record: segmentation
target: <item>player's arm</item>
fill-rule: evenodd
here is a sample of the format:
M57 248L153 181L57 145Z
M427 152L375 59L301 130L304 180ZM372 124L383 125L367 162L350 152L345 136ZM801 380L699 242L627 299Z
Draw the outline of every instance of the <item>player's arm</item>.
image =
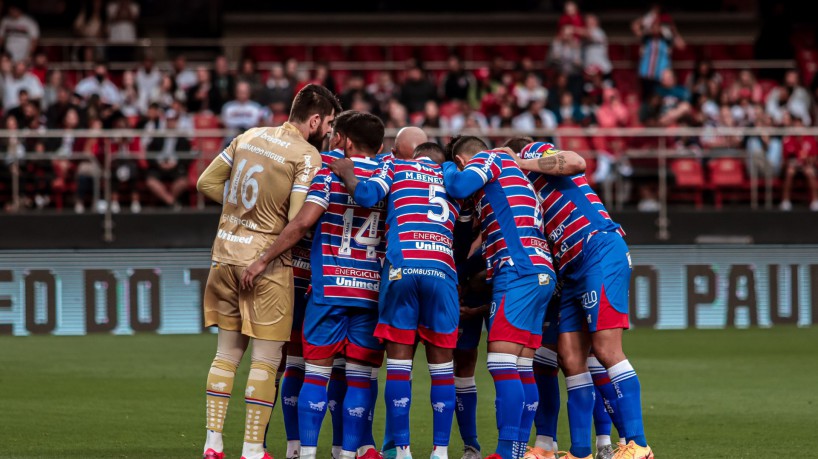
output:
M238 137L236 137L227 148L215 158L205 170L199 178L197 182L197 190L208 198L221 204L223 203L225 187L230 178L233 162L233 158L237 143Z
M370 179L360 179L355 175L354 168L354 162L346 157L335 161L328 166L330 170L342 180L346 187L347 191L354 199L357 204L363 207L368 208L375 206L378 202L382 201L389 192L394 175L393 163L390 161L383 161L380 167Z
M300 211L304 204L312 182L319 169L317 165L321 164L321 156L315 151L308 151L304 156L304 160L297 163L289 202L288 217L288 221L293 221Z
M577 152L552 149L542 154L542 157L528 159L520 158L517 162L520 168L527 171L531 171L554 176L568 176L583 173L587 167L585 161Z
M457 166L452 162L447 162L442 165L443 169L444 183L447 192L452 198L459 199L467 198L482 188L488 183L499 177L501 171L500 162L495 153L481 152L476 155L467 163L463 165L463 171L458 170ZM457 157L457 161L463 161L461 157Z

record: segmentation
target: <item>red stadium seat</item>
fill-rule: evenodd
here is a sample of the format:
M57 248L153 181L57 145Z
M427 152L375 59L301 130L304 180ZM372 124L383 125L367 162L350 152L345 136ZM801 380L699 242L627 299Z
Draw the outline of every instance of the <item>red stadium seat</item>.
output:
M392 61L404 61L413 58L417 56L417 50L413 46L409 45L393 45L388 48L387 53L388 51L387 57Z
M610 44L608 48L608 54L611 61L624 60L628 59L627 56L627 52L625 46L620 44Z
M734 44L732 48L732 54L734 59L741 60L751 60L755 58L754 45L751 43L742 43L738 44Z
M423 45L420 49L420 56L421 60L427 62L431 61L438 62L442 62L447 60L450 53L449 48L444 45Z
M350 47L349 54L351 60L362 62L379 62L385 60L384 49L378 45L355 45Z
M257 62L276 62L282 60L275 46L270 45L252 44L244 48L244 56L251 58Z
M694 158L681 158L670 161L670 168L675 177L675 188L677 189L675 194L686 199L688 195L692 195L697 209L701 208L703 203L702 197L705 186L704 170L700 161Z
M702 56L707 58L711 60L730 60L734 59L729 46L730 45L713 43L714 44L710 44L704 45L703 50Z
M324 61L328 62L337 61L342 61L346 60L346 54L342 46L338 45L318 45L313 48L312 59L316 61Z
M523 47L523 55L529 57L535 61L542 61L546 60L548 53L548 45L544 44L530 44Z
M506 45L500 44L502 45L495 45L493 48L493 54L502 56L506 60L511 61L515 61L519 60L521 56L519 48L517 45L505 44Z
M726 190L732 191L734 197L747 186L747 181L744 168L744 163L741 159L735 158L717 158L710 161L709 165L710 173L710 180L714 191L716 208L721 209L724 195Z
M673 49L672 59L679 62L684 61L693 61L697 60L699 54L694 46L688 44L684 49Z
M460 45L456 47L456 53L463 61L489 61L491 58L488 46L471 44L467 45Z

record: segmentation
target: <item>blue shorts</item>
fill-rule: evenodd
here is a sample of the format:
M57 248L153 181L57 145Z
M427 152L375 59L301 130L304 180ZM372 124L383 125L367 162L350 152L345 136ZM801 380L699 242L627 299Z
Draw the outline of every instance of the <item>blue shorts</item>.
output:
M555 288L555 279L554 272L520 276L513 267L508 267L495 274L493 281L492 303L489 324L488 342L503 341L521 344L527 347L535 349L540 347L542 330L546 308Z
M545 317L542 327L542 333L541 346L556 346L558 341L559 325L559 316L561 300L561 281L558 281L553 295L547 306Z
M439 347L452 349L456 346L459 317L459 306L456 280L439 269L410 267L394 268L387 262L383 269L379 303L379 316L375 333L375 337L397 343L409 345L414 345L419 337L423 341Z
M628 297L631 273L631 264L629 250L624 240L617 232L597 232L584 242L581 256L573 261L576 265L567 267L567 273L561 274L562 286L559 320L559 333L582 331L593 332L606 329L629 328L628 313L629 308Z
M305 359L318 360L334 357L338 355L370 363L377 367L381 365L383 357L383 345L373 336L378 320L378 311L369 308L316 304L313 300L315 296L311 294L306 307L303 330L303 352Z

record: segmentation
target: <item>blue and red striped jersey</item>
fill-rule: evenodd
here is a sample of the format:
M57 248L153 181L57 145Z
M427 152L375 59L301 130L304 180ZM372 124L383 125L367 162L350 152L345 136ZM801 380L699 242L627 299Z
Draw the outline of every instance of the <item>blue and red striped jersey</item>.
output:
M326 209L316 226L311 251L313 301L319 304L362 307L377 309L379 295L381 262L385 252L384 229L384 207L382 203L370 209L359 206L348 193L342 181L326 167L317 173L312 183L306 201L320 205ZM355 173L359 179L369 178L379 165L370 158L354 157Z
M554 176L528 171L528 176L539 196L545 218L545 233L552 246L552 252L560 271L564 271L569 264L581 254L583 242L587 236L597 231L618 232L624 236L624 232L619 225L612 220L604 205L588 183L584 173L568 176ZM559 152L552 143L535 142L526 146L519 155L524 159L535 159Z
M391 160L380 163L378 171L368 180L360 181L354 193L355 201L366 207L371 207L388 196L387 203L386 236L387 240L386 257L390 264L396 268L405 267L435 268L447 273L453 279L457 279L453 251L454 228L460 212L460 205L448 196L444 187L442 168L427 157L414 160Z
M309 231L305 237L296 244L291 251L294 282L294 286L296 298L305 296L309 288L311 279L310 256L310 251L312 244L313 231ZM337 149L321 153L322 163L322 168L330 164L335 160L344 157L344 150Z
M458 171L454 163L445 163L444 168L444 179L447 192L455 198L465 198L474 194L476 213L480 219L483 244L483 253L488 265L487 280L491 279L496 271L504 265L514 266L520 275L553 273L550 250L542 231L542 211L532 185L512 157L502 150L491 150L478 153L467 163L463 171Z

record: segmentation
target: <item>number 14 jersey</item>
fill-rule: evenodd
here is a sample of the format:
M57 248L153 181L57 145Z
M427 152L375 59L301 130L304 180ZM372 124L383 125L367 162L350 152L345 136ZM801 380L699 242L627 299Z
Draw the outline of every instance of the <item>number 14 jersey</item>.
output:
M322 206L326 211L319 220L314 233L311 251L312 283L312 300L317 304L359 307L377 309L380 284L380 271L385 250L384 237L385 206L380 203L370 209L359 206L348 193L342 181L327 168L323 168L313 179L306 201ZM359 180L369 178L378 167L378 163L368 158L354 157L355 173Z

